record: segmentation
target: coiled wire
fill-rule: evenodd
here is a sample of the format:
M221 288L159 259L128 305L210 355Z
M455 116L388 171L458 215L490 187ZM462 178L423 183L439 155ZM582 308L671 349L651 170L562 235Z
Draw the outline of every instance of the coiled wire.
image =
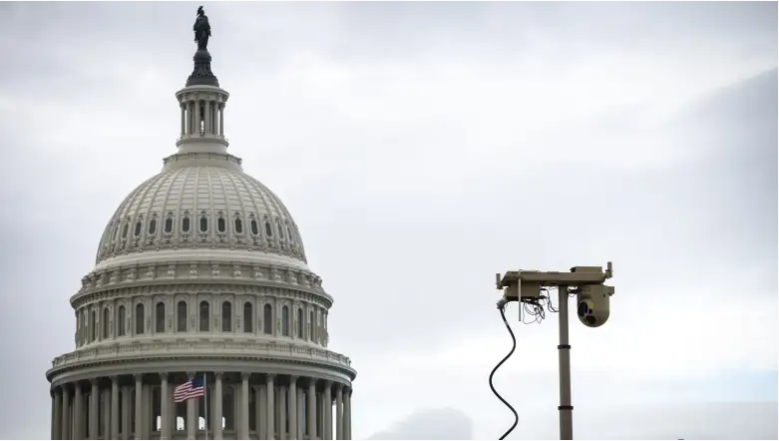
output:
M503 440L514 430L518 423L518 415L516 411L495 389L493 383L493 377L500 366L512 356L516 348L516 339L514 334L506 319L505 312L505 304L499 304L498 307L500 313L503 321L512 339L512 347L510 351L495 367L492 371L489 377L489 384L492 391L498 399L510 409L514 415L515 419L513 425L498 439Z

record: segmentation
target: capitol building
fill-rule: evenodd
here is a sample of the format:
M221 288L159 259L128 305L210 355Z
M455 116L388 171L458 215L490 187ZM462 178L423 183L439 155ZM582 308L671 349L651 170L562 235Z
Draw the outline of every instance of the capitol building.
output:
M212 72L207 44L211 27L201 9L195 27L198 49L194 57L194 69L184 88L175 93L181 117L176 152L164 158L161 172L140 184L121 202L102 233L93 270L81 279L81 288L69 299L75 315L74 350L54 358L46 376L51 384L51 439L351 439L351 387L356 375L348 357L329 350L328 313L334 298L323 289L322 279L308 267L302 237L288 209L272 191L243 171L241 159L228 152L225 120L228 95ZM200 376L205 378L206 395L178 403L172 398L175 387Z

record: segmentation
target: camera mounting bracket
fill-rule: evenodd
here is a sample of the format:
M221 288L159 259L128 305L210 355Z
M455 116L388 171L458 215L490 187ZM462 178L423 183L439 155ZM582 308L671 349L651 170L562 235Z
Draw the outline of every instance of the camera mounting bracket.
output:
M520 301L528 303L534 303L538 301L544 288L555 287L568 287L597 284L602 284L613 276L612 263L608 261L605 272L602 267L590 266L579 266L571 268L570 272L545 272L530 270L509 271L503 276L496 274L496 288L504 290L504 295L501 301L503 304L513 301Z

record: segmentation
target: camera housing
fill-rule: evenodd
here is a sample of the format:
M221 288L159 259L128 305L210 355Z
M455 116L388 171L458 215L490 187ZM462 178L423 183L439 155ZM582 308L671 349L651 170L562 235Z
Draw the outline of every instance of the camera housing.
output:
M610 312L610 296L614 294L614 287L600 284L593 284L589 285L583 285L579 287L577 295L577 315L579 319L585 326L592 327L598 327L604 324L608 320Z

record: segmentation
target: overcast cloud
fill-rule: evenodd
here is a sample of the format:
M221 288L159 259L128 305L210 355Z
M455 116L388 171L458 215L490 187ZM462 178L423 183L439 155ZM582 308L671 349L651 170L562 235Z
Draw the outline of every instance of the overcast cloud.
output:
M494 273L520 268L557 269L614 262L616 292L608 325L593 330L571 322L574 424L576 438L731 438L777 439L777 3L576 3L205 3L214 32L209 47L220 84L231 93L225 120L232 153L244 158L244 169L281 196L301 229L310 265L336 300L330 316L331 349L349 355L358 371L354 396L354 438L496 438L511 424L511 413L490 393L486 376L511 345L495 307ZM67 301L92 266L102 229L127 193L162 168L161 158L175 152L179 113L174 95L191 72L193 3L1 3L4 68L0 70L0 126L4 154L0 166L0 332L4 362L0 379L0 438L48 438L50 402L45 374L53 357L73 349L74 315ZM557 317L551 314L542 325L519 325L514 305L507 311L518 336L518 352L496 377L497 387L521 412L515 439L557 437Z

